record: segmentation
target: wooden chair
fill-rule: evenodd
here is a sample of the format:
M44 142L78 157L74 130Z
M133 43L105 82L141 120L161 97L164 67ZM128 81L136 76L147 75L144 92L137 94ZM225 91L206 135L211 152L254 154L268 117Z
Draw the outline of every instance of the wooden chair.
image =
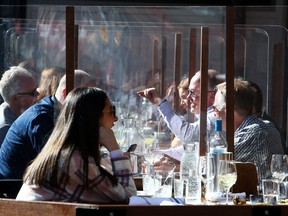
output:
M237 180L235 184L232 188L232 193L246 192L247 197L251 194L258 194L257 186L258 184L258 179L257 170L255 164L250 162L236 162L237 174Z

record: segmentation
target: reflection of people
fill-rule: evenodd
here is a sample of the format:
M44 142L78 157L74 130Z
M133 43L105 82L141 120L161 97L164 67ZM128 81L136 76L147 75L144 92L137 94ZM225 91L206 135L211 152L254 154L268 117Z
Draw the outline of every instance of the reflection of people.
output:
M178 112L183 118L185 120L189 121L188 116L189 108L189 104L187 98L187 97L189 93L189 78L186 76L184 76L177 87L180 101L180 113ZM177 146L181 145L181 139L179 139L176 135L171 142L171 147L177 147Z
M54 129L47 143L41 152L27 169L24 176L24 183L16 199L29 201L38 200L99 203L128 203L130 196L137 194L135 184L133 179L130 161L128 156L124 156L118 145L113 132L111 128L117 120L115 110L105 92L100 89L91 87L89 88L78 88L74 90L68 95L62 110L57 121ZM104 168L100 164L100 146L103 146L109 150L113 169L113 174L111 174Z
M3 73L0 83L0 88L1 94L5 102L0 105L0 147L4 139L8 130L12 124L17 118L19 115L36 102L38 93L36 89L37 87L37 83L30 72L21 67L16 66L12 67Z
M22 178L24 170L29 162L36 157L41 150L45 142L48 138L54 126L54 121L57 117L63 103L66 97L66 76L61 78L61 79L55 95L45 97L37 103L32 106L19 116L14 123L13 123L8 131L0 149L0 178ZM86 72L79 70L75 70L74 83L75 87L82 86L94 86L94 83L91 77Z
M251 87L248 81L241 79L235 79L234 82L234 150L234 159L238 161L255 163L258 169L258 173L260 180L269 176L270 176L270 163L272 154L283 154L283 150L280 135L273 127L273 125L268 125L255 115L252 114L254 103L254 99L255 89ZM224 132L226 129L226 83L223 83L217 86L217 91L214 104L215 110L215 115L223 119L222 123Z
M47 67L42 70L41 75L40 81L38 89L39 94L38 99L39 100L46 96L55 94L60 80L65 74L65 69L61 67Z
M190 123L174 112L172 108L170 103L166 100L161 98L158 92L153 88L149 88L138 92L139 95L145 97L153 103L159 105L158 108L159 111L164 118L168 126L174 134L184 142L188 142L195 141L199 140L199 120L192 123ZM216 79L217 71L213 70L208 70L208 80L207 109L207 124L208 134L214 130L214 124L215 118L212 106L214 101L215 93L214 88L220 81ZM199 71L191 78L189 86L189 93L187 97L190 106L190 110L198 119L200 112L200 84L201 72ZM180 154L181 156L183 152L183 147Z

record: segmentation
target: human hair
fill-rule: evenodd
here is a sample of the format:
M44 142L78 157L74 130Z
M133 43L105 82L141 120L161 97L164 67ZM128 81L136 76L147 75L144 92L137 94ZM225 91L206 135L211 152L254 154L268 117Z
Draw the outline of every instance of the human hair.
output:
M179 89L188 90L189 86L189 79L185 74L177 87L178 91Z
M38 99L39 100L46 96L55 94L61 78L65 75L65 69L61 67L56 66L54 67L48 67L44 68L41 74L41 76L38 90L39 94Z
M0 91L4 101L7 102L9 102L10 101L12 96L16 94L20 91L21 91L21 86L22 78L27 77L33 79L33 78L32 74L25 69L21 67L17 66L12 66L12 67L4 72L0 81Z
M246 116L252 114L254 103L254 97L255 91L252 87L251 89L250 83L242 78L235 78L234 81L234 88L233 92L234 96L234 109L238 114L242 116ZM220 111L224 109L222 108L226 108L226 82L217 85L217 92L219 92L217 99L217 106L216 108Z
M263 95L261 90L259 86L254 82L250 81L248 81L251 86L251 87L255 89L254 102L254 111L257 116L261 116L262 114L263 99Z
M252 88L251 87L249 82L248 81L241 78L235 78L234 81L234 109L238 114L242 116L246 116L252 114L254 103L254 98L255 90Z
M41 186L57 186L62 178L67 178L67 172L69 172L69 162L73 151L77 149L81 152L84 178L83 179L83 185L88 186L88 174L89 166L88 156L92 157L103 176L107 176L111 181L113 186L117 184L117 179L111 174L101 167L100 162L99 130L100 128L99 121L102 116L102 112L108 99L106 93L101 89L94 87L78 87L71 91L68 95L51 134L45 146L30 166L26 170L22 181L28 181L29 183Z
M217 99L217 103L216 105L214 101L214 106L216 106L217 110L222 111L226 108L226 82L225 82L218 84L216 87L218 95Z

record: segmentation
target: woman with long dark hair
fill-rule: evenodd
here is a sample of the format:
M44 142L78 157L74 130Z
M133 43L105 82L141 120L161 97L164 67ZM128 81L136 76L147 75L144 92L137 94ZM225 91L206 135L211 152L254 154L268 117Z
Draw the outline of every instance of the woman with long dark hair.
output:
M130 196L136 195L137 192L132 175L129 157L123 155L117 143L113 132L111 129L118 119L115 113L115 108L104 91L98 88L88 87L84 88L77 88L70 92L67 97L54 129L48 141L38 156L26 170L23 179L24 183L16 199L19 200L43 200L75 202L104 203L127 203ZM108 172L101 164L100 149L103 145L109 151L112 165L112 173Z

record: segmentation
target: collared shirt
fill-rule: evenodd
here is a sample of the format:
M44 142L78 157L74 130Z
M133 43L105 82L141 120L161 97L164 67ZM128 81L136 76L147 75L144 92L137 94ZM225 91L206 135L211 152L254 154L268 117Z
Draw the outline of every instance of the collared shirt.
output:
M41 150L48 138L54 126L54 105L56 101L53 95L45 97L37 103L30 107L16 119L9 129L3 142L0 149L0 172L1 178L22 178L25 169L30 161L34 159L38 154Z
M272 123L268 121L264 121L254 115L252 115L245 118L234 134L234 159L238 161L245 162L254 162L258 170L258 174L259 180L271 176L270 167L271 158L273 154L283 154L284 152L282 146L280 134Z
M3 102L0 106L0 147L9 129L13 122L17 119L17 115L14 114L11 110L9 106L6 102Z
M129 157L121 155L116 157L111 154L112 172L114 176L118 179L118 184L113 187L111 181L101 173L99 169L95 163L93 158L89 156L89 163L88 178L89 184L88 188L85 188L83 181L84 176L82 168L83 163L80 151L74 150L69 163L69 173L65 173L66 177L61 178L61 181L57 187L40 187L33 185L24 184L20 190L16 199L18 200L33 201L37 200L73 202L105 203L128 203L129 197L137 195L136 187L132 175L132 170Z
M199 141L200 120L199 119L192 123L187 122L189 121L184 120L181 116L174 112L173 107L172 109L171 104L167 101L163 101L158 107L159 112L160 112L171 131L179 138L185 143L186 142L190 142ZM211 134L214 130L214 126L216 118L214 115L214 112L212 106L207 108L207 137L210 137Z

